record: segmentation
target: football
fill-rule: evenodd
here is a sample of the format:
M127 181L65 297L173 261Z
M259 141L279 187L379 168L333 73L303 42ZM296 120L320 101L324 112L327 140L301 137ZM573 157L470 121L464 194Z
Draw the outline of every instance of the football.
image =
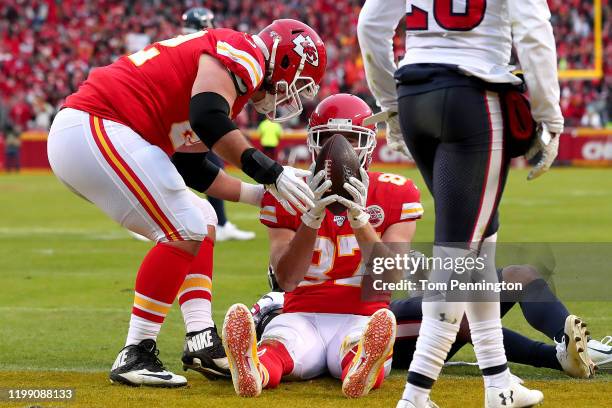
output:
M359 159L353 147L345 137L339 134L333 134L325 143L316 157L315 174L322 170L326 170L326 180L332 180L332 185L328 191L324 196L336 194L352 200L352 196L344 189L343 184L348 181L352 175L360 180L359 168L360 166ZM333 214L337 215L346 210L346 207L339 203L335 202L327 207Z

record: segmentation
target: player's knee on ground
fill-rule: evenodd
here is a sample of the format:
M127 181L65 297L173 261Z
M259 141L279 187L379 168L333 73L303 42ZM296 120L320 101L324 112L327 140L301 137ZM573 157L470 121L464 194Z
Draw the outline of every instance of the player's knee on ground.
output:
M511 265L504 268L502 272L502 277L504 282L511 283L520 283L524 287L533 281L540 278L539 274L536 268L530 265Z

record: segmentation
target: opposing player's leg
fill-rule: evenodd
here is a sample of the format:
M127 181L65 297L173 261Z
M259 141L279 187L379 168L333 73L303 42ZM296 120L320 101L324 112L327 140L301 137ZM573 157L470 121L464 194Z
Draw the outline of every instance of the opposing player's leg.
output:
M493 235L497 229L490 228L501 196L509 161L503 150L503 125L499 97L495 94L474 86L443 87L425 92L412 92L412 85L400 86L399 110L402 129L408 146L415 159L419 156L420 138L432 138L438 141L432 163L417 163L423 175L432 174L433 179L428 185L435 199L436 215L434 257L462 258L471 255L470 249L479 249L484 237ZM455 339L464 310L469 319L476 353L485 379L485 386L500 389L510 388L511 380L504 352L498 299L489 299L485 302L471 303L437 301L437 294L430 293L431 298L423 303L423 321L403 398L419 406L425 405L431 388ZM449 271L433 269L430 281L448 282ZM488 280L494 281L494 265L490 264L487 269ZM443 72L435 75L448 76L455 81L462 81L452 73ZM415 71L409 74L408 82L415 80ZM425 120L425 118L437 115L436 120ZM425 75L432 79L430 71Z
M392 352L396 334L396 321L392 312L387 309L380 309L369 318L366 325L362 330L357 342L354 341L354 336L350 333L344 337L344 341L340 353L342 363L342 390L345 396L352 398L358 398L367 395L371 389L380 387L385 376L390 370Z
M57 115L49 135L48 154L53 171L70 189L94 204L123 226L156 242L141 264L136 280L134 302L126 344L116 360L111 373L112 380L133 385L178 386L187 384L185 378L166 371L156 355L155 341L167 313L207 232L205 219L190 200L187 188L166 154L155 146L151 145L126 126L71 109L64 109Z
M565 306L552 292L546 281L540 277L537 270L529 265L511 265L504 268L501 272L503 281L522 284L523 289L519 303L524 317L533 328L541 332L555 342L556 346L547 345L524 337L508 330L504 329L504 341L508 358L510 361L545 367L561 369L570 376L578 378L590 378L594 373L594 365L588 353L587 346L588 333L585 322L569 312ZM501 304L508 305L509 301Z

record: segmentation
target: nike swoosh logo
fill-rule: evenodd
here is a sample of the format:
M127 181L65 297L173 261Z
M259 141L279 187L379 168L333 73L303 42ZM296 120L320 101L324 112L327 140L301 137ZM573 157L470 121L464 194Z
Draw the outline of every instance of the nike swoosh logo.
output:
M140 374L142 375L157 378L164 380L170 380L172 379L172 375L168 374L168 375L147 374L142 373L144 374Z
M599 352L603 354L610 355L612 355L612 348L606 351L597 349L598 348L590 347L588 348L590 349Z

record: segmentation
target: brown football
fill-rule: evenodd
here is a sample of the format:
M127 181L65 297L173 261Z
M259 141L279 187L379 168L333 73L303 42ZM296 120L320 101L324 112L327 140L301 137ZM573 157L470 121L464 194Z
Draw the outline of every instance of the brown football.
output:
M321 170L326 170L326 180L332 180L332 185L328 191L324 196L335 194L351 199L353 197L344 189L343 185L352 176L360 180L360 175L359 171L360 165L359 159L353 147L345 137L339 134L334 134L326 141L317 156L315 167L315 175ZM338 215L347 209L341 203L334 202L327 207L333 214Z

